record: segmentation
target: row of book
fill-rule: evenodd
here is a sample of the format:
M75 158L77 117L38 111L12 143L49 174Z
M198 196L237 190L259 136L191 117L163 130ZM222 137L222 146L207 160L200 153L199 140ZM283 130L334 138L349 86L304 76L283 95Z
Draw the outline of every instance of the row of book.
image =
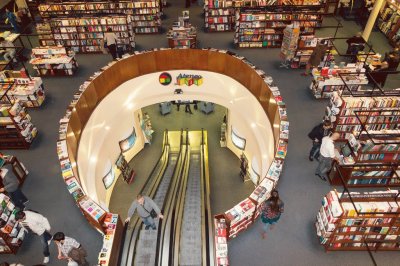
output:
M303 21L322 20L322 15L309 14L303 13L292 13L290 14L284 13L278 14L280 13L246 13L244 14L240 14L240 21L274 21L285 20L292 21L296 20Z

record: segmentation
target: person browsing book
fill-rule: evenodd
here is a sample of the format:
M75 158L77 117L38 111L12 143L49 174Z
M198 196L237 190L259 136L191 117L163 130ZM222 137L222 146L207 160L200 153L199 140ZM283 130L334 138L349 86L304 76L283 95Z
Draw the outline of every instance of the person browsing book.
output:
M313 144L309 154L309 160L312 161L315 159L319 160L319 155L322 139L324 137L330 135L330 134L332 130L331 122L327 120L313 128L311 132L307 135L313 142Z
M113 32L111 27L109 27L108 26L107 31L104 35L104 39L105 47L107 47L114 60L117 58L117 45L118 39L117 35Z
M41 237L41 242L43 247L43 251L44 257L43 264L49 263L49 258L50 254L49 250L49 246L51 242L52 236L50 233L51 228L47 218L40 214L32 211L18 211L15 215L15 219L23 226L25 230L30 231L37 235Z
M142 220L145 225L145 230L147 230L151 227L155 231L156 227L154 219L157 218L163 219L164 216L162 215L161 211L154 201L150 198L149 197L138 194L136 200L132 202L132 203L128 211L127 217L125 221L125 223L129 223L131 218L135 211L137 211L138 215L140 216Z
M263 224L263 229L262 238L265 239L267 234L268 229L272 230L274 226L278 221L279 220L281 215L284 211L284 204L282 200L280 199L278 191L274 189L271 193L271 197L267 200L261 204L261 220L264 225Z
M326 181L328 177L327 174L330 170L331 169L333 160L338 160L338 159L335 154L335 150L334 143L340 138L340 134L338 133L334 133L330 136L327 136L322 139L321 147L320 148L320 152L319 163L315 173L315 175L319 176L322 180Z
M81 246L82 245L73 238L65 236L64 232L58 232L54 234L53 239L57 246L58 250L58 259L64 259L68 260L68 266L78 265L81 266L87 266L90 264L86 260L87 253L85 249Z

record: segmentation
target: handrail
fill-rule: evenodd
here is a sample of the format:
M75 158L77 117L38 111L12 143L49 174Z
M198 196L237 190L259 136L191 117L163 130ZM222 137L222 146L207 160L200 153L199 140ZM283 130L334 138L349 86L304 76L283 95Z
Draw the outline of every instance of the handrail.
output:
M181 234L181 229L183 220L184 210L184 206L186 197L188 174L190 166L190 155L189 132L190 131L186 130L186 153L183 171L181 173L180 177L180 181L181 185L179 187L179 191L177 194L177 203L175 206L174 214L174 218L175 222L173 228L172 237L173 249L170 250L170 254L169 265L179 266L179 254Z
M171 182L167 192L167 196L164 201L162 209L164 213L164 219L159 222L158 231L158 236L157 241L156 252L155 265L166 265L168 264L163 264L164 254L169 252L170 242L169 244L170 236L170 230L166 231L171 225L171 209L176 198L176 192L179 179L182 169L183 161L186 156L186 152L185 145L183 145L183 129L181 129L181 147L177 163L175 167ZM184 151L185 155L182 155Z
M209 170L208 157L208 147L207 138L204 137L205 133L202 128L202 141L203 141L201 149L202 155L202 169L203 173L202 177L203 183L202 192L204 197L203 202L205 207L203 216L207 219L205 222L205 230L204 234L206 239L202 242L205 243L206 247L203 251L203 259L205 255L207 264L203 262L203 265L211 266L215 265L214 242L213 231L213 220L211 207L210 200L210 193L211 195L210 186Z
M148 186L151 180L153 180L150 190L154 185L160 182L156 182L163 176L165 170L168 163L169 148L168 131L169 130L165 130L164 132L163 151L157 163L152 170L149 176L150 177L154 175L156 169L160 169L160 170L155 179L148 178L139 193L142 194L147 186ZM141 223L140 218L136 214L132 220L130 224L132 224L131 228L132 230L130 239L125 237L123 245L124 249L123 248L119 257L119 265L123 265L121 260L125 258L127 260L132 259L132 253L135 249L136 242L139 235L139 231ZM128 232L128 223L125 223L124 227L124 231ZM126 266L129 263L125 262ZM133 243L133 247L131 247Z

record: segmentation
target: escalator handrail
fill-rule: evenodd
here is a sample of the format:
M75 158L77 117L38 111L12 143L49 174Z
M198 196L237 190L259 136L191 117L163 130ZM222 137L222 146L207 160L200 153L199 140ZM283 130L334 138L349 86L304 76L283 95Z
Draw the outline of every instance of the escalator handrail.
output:
M171 233L172 240L172 245L170 245L174 248L170 250L170 254L169 265L173 265L178 266L179 264L179 252L181 232L181 228L183 220L184 208L185 201L186 197L186 193L187 181L189 172L190 164L190 148L189 132L187 129L186 140L186 150L187 150L185 159L184 168L181 173L180 180L181 184L180 188L180 192L177 196L177 202L175 206L174 221L175 221L173 229L175 229Z
M214 244L213 231L214 233L213 224L212 213L210 201L210 183L209 176L208 153L208 143L204 141L204 131L202 128L202 143L201 147L202 159L202 173L203 173L202 177L205 182L202 182L204 186L202 190L204 194L204 202L202 211L204 211L204 218L206 218L205 225L205 234L206 238L203 242L203 250L205 247L205 255L203 251L203 258L206 262L205 264L203 260L203 265L213 266L215 265Z
M122 256L125 250L127 252L126 259L127 261L129 258L132 250L134 250L136 245L138 235L137 232L141 225L139 215L135 215L130 223L132 224L131 228L132 232L128 243L125 243L128 241L126 236L122 239L121 243L124 247L128 245L126 249L122 249L120 253L119 264L117 265L124 265L121 260L123 259ZM154 181L156 181L163 175L165 170L168 163L169 147L168 130L164 130L164 137L162 153L157 163L153 168L149 176L149 177L153 176L156 169L161 169ZM139 193L142 194L144 190L150 182L151 178L148 178L145 183L141 189ZM124 232L127 232L129 223L124 223ZM136 239L132 242L132 238L136 236ZM152 186L158 182L153 182ZM161 164L161 168L157 167ZM125 266L127 263L125 260ZM133 248L131 247L133 243Z
M155 265L162 265L162 257L164 246L165 233L167 226L167 224L170 218L170 204L167 204L174 198L170 195L176 190L177 177L176 179L175 176L180 176L180 172L182 171L183 159L186 155L186 149L182 148L186 146L183 145L183 129L181 129L181 135L180 139L181 141L180 150L178 158L177 163L174 170L171 182L168 188L167 195L163 203L162 210L165 218L159 221L159 225L157 231L157 241L156 252ZM183 151L185 152L185 156L182 155Z

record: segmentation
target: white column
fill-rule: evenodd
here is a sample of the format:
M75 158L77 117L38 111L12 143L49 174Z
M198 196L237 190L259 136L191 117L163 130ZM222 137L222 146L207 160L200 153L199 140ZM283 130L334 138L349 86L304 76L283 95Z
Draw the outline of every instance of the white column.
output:
M382 6L386 0L376 0L372 11L371 12L369 18L362 35L362 36L366 42L369 38L374 25L377 17Z

